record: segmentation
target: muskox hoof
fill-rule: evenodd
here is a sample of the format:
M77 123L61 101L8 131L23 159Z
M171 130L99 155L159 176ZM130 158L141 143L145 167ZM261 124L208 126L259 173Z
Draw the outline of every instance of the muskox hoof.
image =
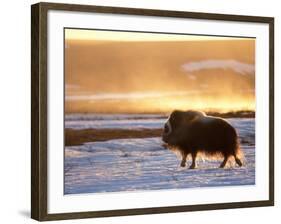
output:
M190 169L195 169L196 167L196 166L192 164L189 168Z
M187 166L186 165L186 163L185 162L181 162L180 166L183 167Z
M241 167L243 165L240 159L239 158L235 158L236 163Z

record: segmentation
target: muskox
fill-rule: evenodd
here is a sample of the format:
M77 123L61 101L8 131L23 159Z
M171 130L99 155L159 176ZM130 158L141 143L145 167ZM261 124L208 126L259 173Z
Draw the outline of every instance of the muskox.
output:
M238 138L235 128L225 120L219 117L207 116L204 112L190 110L188 111L179 111L177 110L172 112L165 124L162 136L162 140L164 141L168 148L176 148L180 152L182 157L181 166L184 167L186 163L186 157L191 154L192 162L189 169L194 169L196 166L196 157L198 153L203 153L210 156L219 155L223 156L223 161L220 166L220 168L224 168L230 156L234 156L235 162L240 166L243 166L239 156L241 152L239 145Z

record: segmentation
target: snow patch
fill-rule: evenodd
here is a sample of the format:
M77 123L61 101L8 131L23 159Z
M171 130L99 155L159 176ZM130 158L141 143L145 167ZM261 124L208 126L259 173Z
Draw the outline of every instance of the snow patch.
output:
M161 138L123 139L111 140L103 142L86 143L80 146L71 146L65 148L65 194L90 193L151 190L172 189L203 187L245 185L251 185L255 184L255 152L254 119L228 119L236 128L241 136L249 140L242 143L241 147L244 152L245 160L245 164L241 168L230 162L227 168L223 169L218 168L221 162L221 159L198 158L197 164L198 168L194 170L179 167L180 160L175 153L163 147ZM188 160L187 168L192 161Z

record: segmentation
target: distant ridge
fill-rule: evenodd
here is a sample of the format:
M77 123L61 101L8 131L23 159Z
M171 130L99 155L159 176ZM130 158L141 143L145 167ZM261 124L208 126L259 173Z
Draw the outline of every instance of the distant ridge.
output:
M168 117L169 113L159 113L155 112L149 113L146 112L142 113L130 113L132 112L124 113L95 113L87 112L85 113L65 113L65 120L122 120L127 119L125 120L146 119L164 119ZM232 111L226 112L209 111L203 110L207 115L211 116L215 116L225 118L255 118L255 111L249 110Z
M243 110L241 111L234 111L222 113L220 112L206 112L207 115L211 116L215 116L225 118L255 118L255 111Z

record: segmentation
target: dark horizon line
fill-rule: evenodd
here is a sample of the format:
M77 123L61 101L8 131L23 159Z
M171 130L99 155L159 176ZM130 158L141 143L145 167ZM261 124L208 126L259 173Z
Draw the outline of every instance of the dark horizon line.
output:
M205 34L201 34L183 33L177 33L167 32L153 31L149 31L131 30L117 30L109 29L91 28L87 28L69 27L64 27L64 34L66 29L80 30L84 30L101 31L119 32L123 32L140 33L160 34L177 35L182 35L195 36L199 36L216 37L222 37L237 38L254 39L256 39L256 37L250 36L235 36L229 35L231 36L223 35Z
M255 110L230 110L226 112L222 112L213 110L200 110L198 111L203 111L208 115L213 116L232 117L255 117ZM141 112L120 112L116 113L112 112L65 112L65 115L80 114L93 114L112 115L118 115L122 114L135 115L133 114L139 115L137 114L144 115L159 115L161 116L169 114L172 111L168 112L161 112L157 111L147 112L143 112L139 111ZM190 110L194 110L196 109L192 109Z

